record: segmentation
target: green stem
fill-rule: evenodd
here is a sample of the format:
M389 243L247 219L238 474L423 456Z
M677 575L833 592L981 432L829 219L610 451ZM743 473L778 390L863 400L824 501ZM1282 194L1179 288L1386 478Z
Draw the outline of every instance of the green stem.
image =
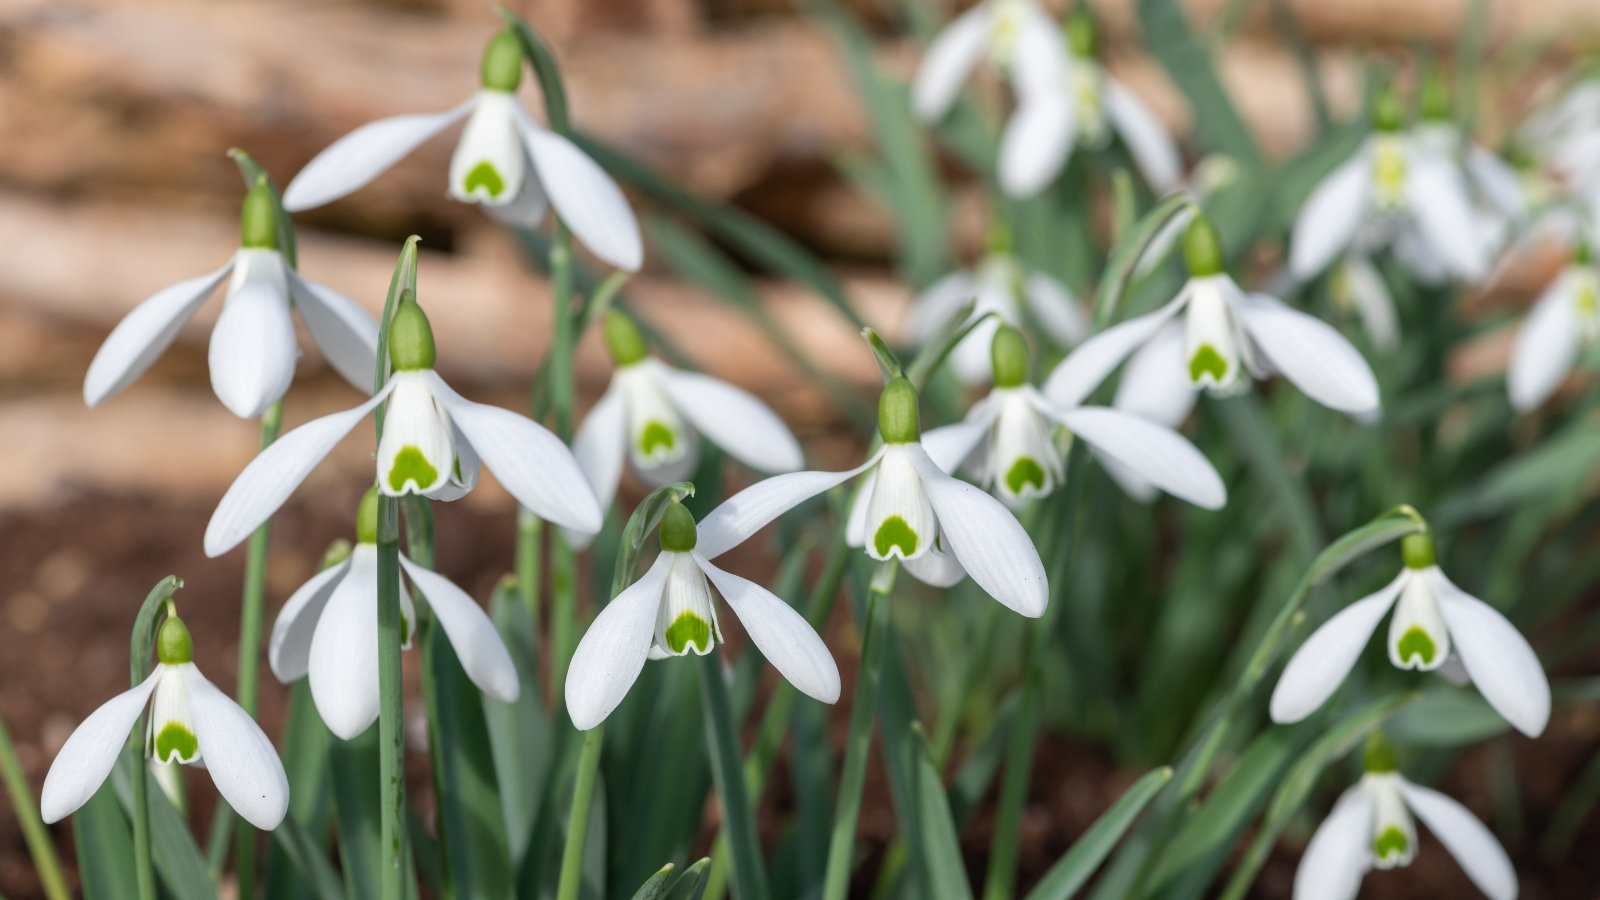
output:
M718 660L708 655L699 660L707 740L711 750L712 772L722 804L725 826L722 832L728 839L733 878L739 900L764 900L769 895L755 823L750 805L726 687Z
M561 532L553 528L551 532L551 547L550 568L553 602L550 625L552 658L551 663L553 697L561 697L568 666L575 649L576 638L575 621L576 591L576 554Z
M582 864L595 783L600 760L604 724L586 732L577 771L566 841L563 853L556 900L579 900L582 876Z
M141 715L130 738L128 753L133 789L133 837L137 892L139 900L157 900L155 877L152 858L151 840L148 810L148 776L145 770L145 758L143 744L145 732L145 716Z
M49 835L38 813L38 804L23 773L5 723L0 719L0 772L31 855L45 895L50 900L68 900L70 895Z
M552 398L558 436L569 443L573 432L575 381L573 369L573 347L575 332L572 315L573 289L572 238L565 225L557 220L549 256L554 310L554 319L550 369L548 374L552 385Z
M380 895L385 900L400 900L404 895L407 850L403 758L403 691L401 661L402 623L399 593L398 503L394 498L384 497L380 499L377 551L378 635L378 659L380 694L379 727L380 785L380 845L382 856Z
M526 508L519 508L517 544L515 558L515 567L518 598L528 613L529 619L537 630L540 615L541 540L543 532L543 520Z

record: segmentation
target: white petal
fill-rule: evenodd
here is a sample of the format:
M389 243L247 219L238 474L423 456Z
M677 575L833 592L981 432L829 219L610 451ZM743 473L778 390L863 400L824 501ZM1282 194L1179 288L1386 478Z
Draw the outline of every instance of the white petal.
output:
M872 467L883 456L881 449L861 465L851 470L840 472L805 471L775 476L756 483L734 495L709 513L698 524L697 552L707 559L714 559L738 545L784 513L803 502L840 484Z
M285 393L292 380L298 355L288 293L287 268L278 251L240 250L223 309L212 333L209 348L210 379L215 393L227 408L240 418L256 418Z
M602 609L581 639L570 663L564 689L565 702L574 726L581 731L592 729L603 721L624 698L642 670L651 646L664 585L676 553L661 553L646 574L613 599Z
M339 582L350 570L349 560L317 573L293 593L278 613L269 641L269 664L276 678L286 684L305 676L308 670L311 644L316 627L325 606Z
M390 378L393 389L386 407L383 430L376 453L376 479L380 491L387 496L399 497L408 494L427 494L441 488L448 482L456 468L455 429L449 416L433 393L433 381L425 371L398 371Z
M999 147L998 175L1002 189L1012 197L1025 198L1037 193L1053 181L1065 166L1073 148L1076 134L1074 110L1071 98L1064 90L1040 94L1020 103L1006 122Z
M1162 326L1180 310L1189 297L1186 290L1157 311L1122 322L1086 340L1055 368L1045 382L1043 390L1052 403L1060 407L1076 407L1104 381L1119 364L1160 330Z
M917 296L911 307L907 324L910 341L920 345L931 339L963 305L976 298L977 288L973 276L965 271L957 271L938 279Z
M912 88L913 109L918 117L926 121L935 120L943 116L953 102L968 74L982 56L987 42L991 9L987 3L980 3L955 19L933 39L918 69Z
M936 547L915 559L905 560L901 563L910 575L924 583L936 587L945 588L953 586L965 578L967 573L953 555L941 551Z
M1216 470L1194 445L1176 431L1125 412L1103 407L1081 407L1056 414L1058 421L1100 453L1122 465L1142 479L1177 497L1207 509L1219 509L1226 504L1226 489Z
M517 100L511 93L483 89L456 148L450 166L449 189L452 196L462 202L483 204L489 207L509 205L522 195L528 172L528 154L520 134Z
M858 548L865 547L866 522L871 498L876 486L878 472L875 468L863 477L853 497L847 519L845 535L847 546Z
M93 712L69 736L47 773L42 791L41 812L45 824L54 823L74 812L92 797L111 772L118 756L127 745L136 721L145 708L162 672L159 667L144 682L112 698Z
M1467 169L1479 190L1500 215L1513 220L1521 220L1527 213L1521 180L1514 168L1479 144L1469 143L1465 150L1464 159Z
M1006 506L984 491L944 474L919 447L911 456L938 520L942 543L981 588L1008 608L1031 618L1042 615L1048 603L1048 584L1042 562L1028 534Z
M1380 274L1366 257L1351 255L1344 261L1330 288L1337 291L1341 286L1345 295L1343 299L1358 314L1374 346L1381 350L1393 350L1399 343L1399 327L1394 304L1387 285Z
M296 212L320 206L358 190L431 137L466 115L476 104L477 98L473 97L455 108L441 113L403 115L379 120L362 126L334 142L315 157L293 179L284 192L283 203L286 210Z
M1175 142L1165 127L1149 108L1134 94L1110 76L1103 78L1102 92L1107 116L1122 139L1149 186L1158 193L1166 193L1179 187L1181 182L1181 159Z
M1024 287L1031 311L1041 327L1060 346L1072 346L1086 338L1090 332L1090 324L1083 306L1066 286L1049 275L1035 271L1025 276Z
M433 490L423 493L427 498L447 502L452 502L466 496L476 485L481 467L481 461L458 427L451 423L452 436L455 453L455 467L443 484Z
M136 306L112 331L91 362L84 383L84 399L87 406L94 407L130 384L148 369L175 338L182 327L233 268L235 261L231 258L224 266L210 274L186 280L165 288Z
M507 226L531 230L537 227L544 219L549 210L549 199L532 168L532 161L528 161L529 172L523 183L521 192L506 204L482 206L485 212Z
M1011 82L1020 103L1027 103L1047 94L1059 92L1066 76L1068 54L1059 25L1033 1L1013 3L1010 8L1016 19L1015 45L1010 65Z
M1439 254L1456 276L1470 281L1482 278L1492 261L1478 228L1478 221L1458 171L1447 158L1424 152L1408 153L1405 186L1406 201L1430 247Z
M259 830L271 831L281 823L287 811L289 799L289 785L281 762L272 744L251 716L202 676L196 668L186 679L196 734L207 770L223 798L239 815Z
M592 533L600 530L604 517L593 490L567 447L549 431L525 417L503 409L465 400L431 370L429 374L434 394L487 467L513 497L542 518L572 529Z
M1294 224L1291 241L1289 267L1295 278L1306 281L1321 273L1333 260L1350 246L1369 207L1372 175L1368 151L1364 148L1335 169L1317 185L1301 208Z
M1577 357L1580 341L1580 331L1573 289L1581 275L1564 271L1537 301L1516 338L1508 370L1508 387L1511 403L1520 412L1531 410L1547 399L1570 371Z
M1454 585L1435 568L1427 575L1454 644L1473 682L1488 702L1517 729L1534 738L1542 733L1548 722L1551 704L1549 684L1539 659L1520 632L1498 611Z
M442 575L417 565L402 555L399 563L417 589L424 595L438 622L442 626L466 673L480 690L504 702L515 702L519 693L518 675L512 659L492 621L468 594Z
M224 495L208 524L204 541L205 553L211 557L220 556L241 542L278 509L310 472L392 389L392 381L382 391L358 407L312 420L287 434L262 451L240 474Z
M329 729L341 739L350 740L364 732L378 717L380 705L377 565L375 544L360 544L353 550L348 574L334 588L315 627L308 658L309 685L318 712Z
M374 317L358 304L336 291L305 279L290 270L289 277L294 302L313 339L332 367L351 384L364 394L370 393L374 380L378 334L378 325Z
M1474 883L1492 900L1514 900L1518 894L1518 882L1515 870L1506 852L1490 831L1460 803L1437 791L1411 783L1401 778L1400 789L1409 807L1447 849Z
M574 456L595 494L603 513L611 506L619 485L627 444L624 401L618 384L614 379L577 430L572 448ZM568 533L569 542L577 550L585 549L593 539L593 533L573 532Z
M637 271L642 264L643 248L638 224L620 188L604 170L569 140L534 124L523 115L521 122L523 136L536 167L538 177L557 213L577 238L602 260L629 272Z
M1193 409L1199 393L1189 378L1185 358L1185 333L1182 323L1170 322L1133 354L1124 370L1116 391L1113 405L1119 409L1174 428L1181 424Z
M1343 609L1311 634L1286 665L1270 699L1270 717L1279 724L1298 722L1319 708L1344 680L1370 639L1379 622L1394 603L1412 570L1403 569L1400 575L1383 588Z
M804 460L800 445L783 421L768 407L752 394L718 379L659 366L661 383L668 396L685 418L704 435L739 461L759 471L770 473L792 472L802 467Z
M696 553L695 561L711 580L740 621L752 641L768 661L792 684L803 693L825 703L836 703L840 695L840 676L834 660L820 637L805 619L785 602L761 586L720 569Z
M1312 399L1332 409L1359 415L1375 412L1380 404L1376 377L1358 350L1333 328L1320 320L1292 309L1276 298L1261 294L1242 296L1236 307L1245 328L1269 363Z
M963 422L926 430L921 437L921 444L928 455L942 471L953 474L967 459L984 439L994 422L997 405L990 403L986 409L975 408Z
M1357 897L1361 881L1368 870L1372 837L1373 807L1371 796L1358 784L1345 791L1312 837L1296 871L1293 896L1294 900L1353 900Z

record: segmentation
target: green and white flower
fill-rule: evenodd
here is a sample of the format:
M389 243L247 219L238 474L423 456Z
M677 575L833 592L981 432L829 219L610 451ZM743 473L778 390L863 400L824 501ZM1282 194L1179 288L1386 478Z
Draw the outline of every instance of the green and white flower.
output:
M320 716L334 734L347 741L363 733L379 714L377 525L379 493L374 487L363 498L357 518L357 543L346 560L322 570L293 593L280 612L269 639L269 662L276 677L285 684L308 676L312 697ZM467 593L444 576L414 563L401 553L400 568L425 599L469 678L486 694L508 704L517 700L520 688L516 668L492 621ZM403 647L411 647L416 617L412 598L403 583L398 587L403 625Z
M506 224L530 228L539 224L552 206L574 235L601 259L626 271L637 271L644 257L638 224L620 188L596 162L565 137L534 123L515 97L522 75L523 52L513 31L504 28L491 40L483 57L480 92L457 107L440 113L395 116L369 123L342 137L313 158L289 185L284 194L285 209L299 211L321 206L358 190L430 138L470 115L451 162L449 191L456 200L479 205Z
M1343 609L1314 632L1288 662L1271 697L1271 719L1282 724L1300 721L1320 707L1343 683L1381 620L1393 608L1387 643L1390 662L1399 669L1438 670L1454 655L1486 701L1515 728L1531 737L1540 735L1548 723L1551 701L1549 684L1535 652L1503 614L1454 585L1436 565L1431 537L1426 533L1407 536L1402 545L1404 568L1389 585Z
M1600 282L1588 245L1580 243L1570 263L1551 283L1534 305L1515 342L1508 371L1508 387L1511 403L1517 411L1526 412L1542 404L1571 371L1582 347L1593 344L1600 335Z
M830 705L838 700L841 682L837 667L828 649L808 622L784 601L761 586L719 568L710 561L735 544L706 545L700 538L692 514L679 503L670 504L659 526L660 553L647 573L608 603L581 639L569 667L564 692L568 713L578 730L588 730L600 724L621 702L641 672L646 660L688 655L705 655L724 640L710 589L715 586L764 658L801 692Z
M141 684L115 697L96 710L73 731L52 764L43 785L41 810L44 821L51 824L75 812L94 795L110 774L139 716L150 709L144 754L156 763L200 765L209 773L223 799L243 818L260 830L272 831L282 822L288 807L289 787L285 771L271 743L250 715L208 681L194 664L192 639L182 621L170 613L157 634L157 666Z
M462 398L434 371L435 351L430 324L413 295L404 293L391 321L389 349L394 372L381 391L360 406L308 422L267 447L248 465L225 494L209 522L205 537L206 554L215 557L233 548L275 512L318 463L381 402L389 401L376 457L378 490L391 497L417 493L438 500L458 500L475 486L481 461L495 473L504 488L522 505L543 518L575 531L594 533L602 526L603 514L594 493L568 448L550 432L522 415Z
M171 285L137 305L113 330L92 361L82 390L86 404L93 408L127 387L155 362L224 279L230 279L223 307L208 344L210 377L215 394L232 413L243 418L256 418L283 396L293 378L298 355L291 309L297 309L311 336L336 371L363 391L370 390L377 340L378 325L362 307L329 288L304 279L286 264L278 246L277 222L270 187L263 178L249 189L241 211L241 247L218 271Z
M933 40L918 69L912 87L913 110L922 121L935 122L946 114L972 70L984 59L1010 81L1019 99L1056 88L1060 82L1066 54L1057 26L1035 0L983 0L951 21Z

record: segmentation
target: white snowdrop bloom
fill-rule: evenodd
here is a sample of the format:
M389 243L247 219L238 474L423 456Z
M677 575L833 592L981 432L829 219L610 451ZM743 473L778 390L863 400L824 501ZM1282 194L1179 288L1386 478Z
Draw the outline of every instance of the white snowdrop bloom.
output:
M1527 118L1517 130L1517 142L1531 150L1545 167L1549 168L1571 188L1580 192L1600 185L1600 77L1592 71L1564 86L1557 94L1553 102L1544 105Z
M1246 391L1253 380L1277 371L1319 404L1359 417L1375 417L1380 407L1377 380L1359 352L1332 327L1265 294L1245 294L1223 270L1223 257L1215 231L1203 213L1195 215L1183 237L1183 251L1192 277L1173 301L1153 313L1126 320L1085 341L1055 369L1044 384L1044 395L1059 408L1076 407L1125 360L1129 360L1115 406L1172 426L1186 418L1200 390L1224 396Z
M1518 879L1509 857L1490 831L1460 803L1438 791L1412 783L1398 772L1392 750L1380 732L1372 733L1365 752L1365 775L1341 796L1309 842L1295 876L1293 900L1355 900L1366 873L1372 868L1387 869L1409 865L1419 852L1415 818L1422 821L1484 895L1494 900L1514 900L1518 894Z
M659 527L660 553L649 571L606 605L581 640L573 656L563 691L573 725L582 731L596 727L617 707L638 677L647 659L708 654L723 638L712 595L712 585L734 613L756 648L798 691L825 703L836 703L841 692L840 676L830 652L810 624L784 601L761 586L717 567L710 560L738 543L709 546L699 537L693 515L676 501L667 508Z
M483 57L480 91L456 108L439 113L404 115L378 120L345 135L313 158L289 185L284 194L284 207L295 212L324 205L358 190L429 139L463 118L469 118L450 165L449 192L458 201L477 204L510 226L537 227L551 207L576 236L599 258L626 271L637 271L644 256L638 224L620 188L604 170L570 140L533 122L514 95L522 79L522 51L514 32L505 28L492 39Z
M330 731L346 741L363 733L379 715L377 542L379 494L375 487L363 497L357 520L357 543L347 560L322 570L294 592L279 613L269 640L269 662L276 677L285 684L308 676L314 704ZM507 703L516 701L520 687L516 668L492 621L467 593L444 576L416 564L401 553L400 568L423 595L469 678L486 694ZM402 647L410 648L416 620L413 601L402 583L399 587L402 621Z
M1438 670L1454 653L1485 700L1513 726L1531 737L1541 734L1549 719L1551 701L1549 685L1536 654L1515 627L1499 611L1455 586L1436 565L1432 539L1426 533L1409 535L1401 544L1405 567L1386 587L1346 607L1315 631L1288 662L1271 697L1271 719L1282 724L1300 721L1320 707L1341 685L1384 616L1394 609L1387 640L1390 662L1400 669Z
M604 339L617 367L611 383L577 431L572 450L604 510L614 499L625 460L634 472L653 487L688 478L698 465L700 436L705 436L739 461L763 473L793 472L803 466L803 453L795 437L773 411L750 393L710 376L679 371L650 356L646 341L626 315L611 309L604 318ZM586 545L591 536L569 535L579 547Z
M216 395L232 413L243 418L256 418L283 396L293 378L298 355L291 309L297 309L309 332L336 371L363 391L370 390L378 328L372 317L357 304L333 290L303 278L287 265L278 247L277 221L270 188L263 176L248 191L241 211L241 247L218 271L169 286L136 306L113 330L90 364L83 388L84 401L93 408L131 384L154 363L223 280L229 279L224 306L211 335L209 350L210 379Z
M1328 284L1329 297L1336 308L1348 314L1353 314L1360 322L1375 348L1382 351L1391 351L1399 345L1399 324L1392 294L1382 276L1369 258L1351 251L1337 262L1331 272Z
M913 111L921 119L932 123L946 114L972 70L984 59L1009 80L1019 99L1052 89L1059 83L1066 56L1057 25L1035 0L982 0L952 21L933 39L916 73L912 88Z
M41 811L45 823L54 823L76 811L96 793L113 769L139 716L149 708L148 729L144 740L145 756L161 765L181 764L200 765L209 773L223 799L252 826L267 831L275 829L286 815L290 787L275 749L250 715L208 681L194 664L191 635L176 614L169 614L157 635L157 666L141 684L115 697L97 709L72 732L51 766L43 785Z
M920 345L932 340L965 303L976 300L972 316L995 314L974 328L953 350L948 364L964 384L981 384L990 377L989 344L1000 322L1019 326L1032 320L1059 346L1071 347L1089 335L1089 321L1081 303L1065 285L1044 272L1027 268L1007 250L1008 240L997 237L985 259L974 269L954 272L934 282L916 298L909 314L908 331L911 342Z
M1106 148L1114 134L1122 141L1147 184L1158 193L1167 193L1182 186L1182 160L1175 140L1153 111L1123 84L1109 74L1097 58L1095 25L1081 5L1068 22L1070 53L1064 56L1059 79L1050 89L1021 93L1018 106L1006 125L999 148L998 174L1001 187L1014 198L1032 196L1054 180L1066 165L1075 147L1093 150Z
M1508 388L1511 403L1518 412L1526 412L1542 404L1572 370L1581 348L1593 344L1600 335L1600 283L1588 246L1580 243L1571 263L1553 280L1534 305L1514 344L1508 372Z
M946 473L962 467L1013 510L1060 487L1065 473L1062 453L1054 437L1058 431L1080 438L1121 477L1130 475L1141 497L1144 485L1153 485L1207 509L1221 508L1226 502L1226 489L1214 468L1188 440L1169 428L1121 410L1088 406L1059 410L1027 382L1028 362L1026 342L1018 330L1005 325L996 332L992 345L995 386L990 394L973 406L963 422L926 431L921 442L930 457ZM852 517L851 524L864 521L864 514ZM872 493L864 489L858 507Z
M480 461L494 472L505 489L522 505L543 518L570 529L592 534L600 529L604 516L592 490L568 448L545 428L521 415L461 398L434 370L435 348L426 316L408 290L402 297L391 320L389 347L394 373L378 394L358 407L310 421L267 447L248 465L225 494L209 522L205 537L205 552L214 558L233 548L275 512L318 463L381 402L389 401L376 457L378 490L387 495L421 494L437 500L456 500L476 486Z
M947 475L921 445L917 391L905 377L895 377L884 387L879 406L879 430L884 444L860 466L844 472L807 471L775 476L741 491L707 516L700 526L700 549L709 558L716 557L804 501L860 475L868 475L846 528L847 542L878 560L899 559L914 578L945 587L968 575L990 596L1014 611L1030 617L1041 616L1048 602L1048 586L1043 564L1028 534L1007 507L984 491Z

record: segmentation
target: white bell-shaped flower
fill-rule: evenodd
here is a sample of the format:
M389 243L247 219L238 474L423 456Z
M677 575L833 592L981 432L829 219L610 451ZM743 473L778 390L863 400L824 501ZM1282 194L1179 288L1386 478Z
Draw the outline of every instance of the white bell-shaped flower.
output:
M1592 345L1600 334L1600 282L1587 244L1580 243L1572 261L1550 284L1534 305L1514 344L1508 372L1508 388L1512 406L1521 413L1541 405L1572 370L1582 347Z
M934 38L916 73L912 88L912 108L919 118L930 123L943 117L955 100L971 71L985 58L1010 81L1019 100L1050 89L1059 83L1066 55L1057 26L1035 0L982 0L956 18Z
M314 157L285 189L284 208L297 212L323 205L358 190L423 143L465 117L470 117L451 161L449 192L456 200L477 204L509 225L532 228L541 222L551 206L579 240L604 261L631 272L642 265L643 253L639 226L620 188L598 164L567 138L535 123L514 96L522 77L523 54L518 39L510 29L502 29L490 42L483 58L480 91L460 105L446 112L397 116L372 122L341 138Z
M157 635L157 665L145 681L103 704L73 731L52 764L43 785L41 811L45 823L56 822L77 810L93 796L112 771L139 716L149 707L148 727L144 741L146 756L159 764L203 765L225 801L242 817L258 829L272 831L284 820L289 800L289 786L283 766L270 741L249 714L206 679L193 662L192 640L183 622L170 612Z

